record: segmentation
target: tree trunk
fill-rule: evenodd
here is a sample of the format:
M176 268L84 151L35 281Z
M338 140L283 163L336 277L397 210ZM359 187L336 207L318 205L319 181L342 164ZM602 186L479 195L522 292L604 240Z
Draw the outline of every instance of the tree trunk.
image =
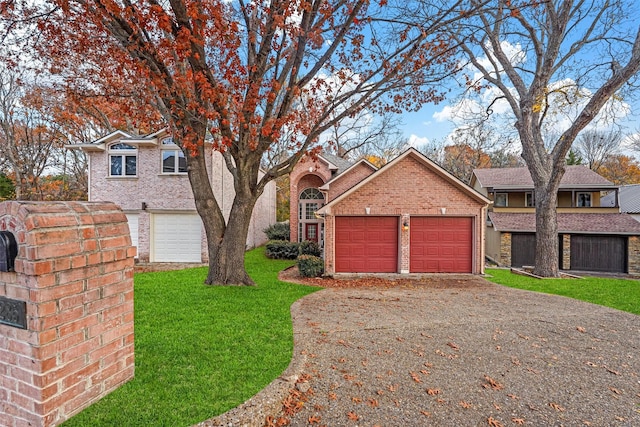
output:
M547 182L547 185L536 186L535 196L536 202L536 236L535 263L534 274L544 277L559 277L559 272L558 263L559 257L557 217L557 200L558 188L552 188L557 187Z
M249 225L255 202L254 198L250 195L236 194L224 235L217 251L209 244L209 271L205 283L211 285L215 284L236 285L254 285L253 281L246 272L244 259Z

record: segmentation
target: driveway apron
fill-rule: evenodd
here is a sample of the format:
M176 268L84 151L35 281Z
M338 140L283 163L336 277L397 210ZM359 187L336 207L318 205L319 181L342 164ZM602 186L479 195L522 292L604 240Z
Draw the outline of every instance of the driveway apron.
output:
M640 316L562 297L512 289L492 284L480 278L444 281L437 285L430 284L383 288L331 288L309 295L295 303L292 308L295 341L294 358L302 359L302 383L298 383L300 404L295 414L285 413L292 426L498 426L521 425L548 426L640 426Z

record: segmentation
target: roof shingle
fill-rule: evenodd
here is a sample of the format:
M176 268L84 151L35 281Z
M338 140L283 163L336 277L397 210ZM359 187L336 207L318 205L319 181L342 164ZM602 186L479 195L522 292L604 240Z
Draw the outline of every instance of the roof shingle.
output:
M527 167L519 167L515 168L497 168L475 169L473 173L482 187L510 187L533 188L533 182L529 171ZM565 173L561 181L560 188L566 187L592 185L595 186L614 186L614 184L595 172L583 165L572 165L566 167Z

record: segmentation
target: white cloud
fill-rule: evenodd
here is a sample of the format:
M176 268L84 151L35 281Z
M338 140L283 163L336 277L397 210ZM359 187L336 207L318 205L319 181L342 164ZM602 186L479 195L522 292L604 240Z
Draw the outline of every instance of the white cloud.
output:
M408 141L408 145L414 148L419 148L428 144L429 144L429 139L426 137L419 137L415 134L411 134Z

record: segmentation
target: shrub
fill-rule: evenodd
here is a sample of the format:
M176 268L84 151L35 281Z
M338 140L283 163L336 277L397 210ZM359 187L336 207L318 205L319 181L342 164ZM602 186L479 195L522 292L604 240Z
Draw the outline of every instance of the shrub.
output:
M300 255L297 259L297 265L299 272L302 277L317 277L323 274L324 270L324 262L322 258L316 256L310 255Z
M294 242L285 241L279 240L271 240L266 245L266 249L265 253L267 257L274 259L296 259L299 254L299 244Z
M318 243L311 241L304 241L299 244L299 255L310 255L320 257L322 253Z
M290 234L289 221L283 222L275 223L271 225L263 230L269 240L290 241Z

